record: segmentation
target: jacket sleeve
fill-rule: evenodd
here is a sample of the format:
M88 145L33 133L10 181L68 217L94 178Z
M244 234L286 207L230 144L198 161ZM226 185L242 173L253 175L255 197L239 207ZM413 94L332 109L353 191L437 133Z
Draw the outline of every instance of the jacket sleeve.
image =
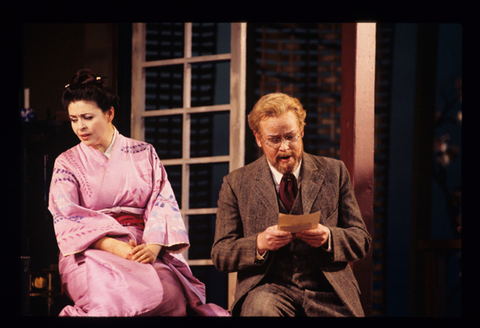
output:
M370 248L372 242L372 238L368 232L356 200L353 187L346 167L342 161L336 161L339 163L338 176L339 190L337 210L326 220L327 224L331 222L332 224L328 226L331 231L332 245L333 249L332 262L352 262L362 259L366 255Z
M257 233L250 236L244 236L244 229L235 191L234 192L235 180L230 176L224 177L222 186L219 195L215 235L215 241L212 247L211 257L216 268L221 272L234 272L254 266L258 266L264 262L256 258L256 243Z

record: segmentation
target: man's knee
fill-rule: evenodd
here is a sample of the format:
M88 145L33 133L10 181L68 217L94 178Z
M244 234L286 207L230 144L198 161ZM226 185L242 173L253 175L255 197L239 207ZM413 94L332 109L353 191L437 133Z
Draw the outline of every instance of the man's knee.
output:
M241 309L240 316L295 316L295 307L292 300L291 300L286 293L267 285L262 285L250 291L247 295L242 305Z

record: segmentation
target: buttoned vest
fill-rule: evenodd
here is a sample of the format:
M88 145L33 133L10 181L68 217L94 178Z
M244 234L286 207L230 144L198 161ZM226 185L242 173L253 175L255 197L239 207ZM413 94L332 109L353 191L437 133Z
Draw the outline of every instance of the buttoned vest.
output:
M315 253L322 250L315 249L300 239L294 239L292 242L275 251L275 256L272 264L266 277L267 281L290 285L295 285L301 289L306 289L314 291L333 291L333 289L320 269ZM282 201L277 196L280 212L285 214L292 214L296 215L303 214L302 201L302 189L299 185L299 191L290 212L288 213Z

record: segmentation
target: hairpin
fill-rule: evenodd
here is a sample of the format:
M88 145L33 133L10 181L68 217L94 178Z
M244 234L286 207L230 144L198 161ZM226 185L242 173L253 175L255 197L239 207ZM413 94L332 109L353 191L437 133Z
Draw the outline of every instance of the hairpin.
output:
M102 77L98 76L94 79L98 81L102 79ZM69 84L67 84L66 83L65 88L67 88L71 85ZM103 78L108 78L108 76L107 76Z

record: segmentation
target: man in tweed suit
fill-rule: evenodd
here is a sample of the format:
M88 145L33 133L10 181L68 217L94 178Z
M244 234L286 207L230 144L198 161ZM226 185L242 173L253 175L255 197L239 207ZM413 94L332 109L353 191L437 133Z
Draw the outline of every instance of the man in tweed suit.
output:
M311 155L303 152L303 139L306 112L297 99L281 93L275 93L261 97L247 118L259 146L265 154L254 162L225 176L219 196L215 240L212 250L212 261L220 272L237 272L237 284L232 314L244 316L364 316L359 296L360 290L349 263L365 257L371 245L371 238L362 219L354 194L348 172L343 162L333 159ZM278 213L306 214L320 212L320 222L316 228L294 234L277 229ZM290 202L283 190L295 190ZM282 181L283 174L289 174L288 182ZM294 188L287 187L293 182Z

